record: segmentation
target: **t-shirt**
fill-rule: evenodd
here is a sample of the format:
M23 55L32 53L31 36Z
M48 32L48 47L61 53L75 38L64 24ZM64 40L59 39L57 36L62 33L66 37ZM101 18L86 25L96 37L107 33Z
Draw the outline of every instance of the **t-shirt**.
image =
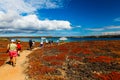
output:
M9 44L9 50L12 51L16 51L17 49L17 45L13 43Z
M17 46L18 49L21 49L21 44L18 43Z

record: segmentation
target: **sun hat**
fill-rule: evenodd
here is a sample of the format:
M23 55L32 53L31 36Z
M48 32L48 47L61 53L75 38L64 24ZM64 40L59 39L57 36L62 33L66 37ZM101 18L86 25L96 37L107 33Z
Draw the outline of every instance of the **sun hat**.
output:
M15 40L11 39L11 42L15 42Z

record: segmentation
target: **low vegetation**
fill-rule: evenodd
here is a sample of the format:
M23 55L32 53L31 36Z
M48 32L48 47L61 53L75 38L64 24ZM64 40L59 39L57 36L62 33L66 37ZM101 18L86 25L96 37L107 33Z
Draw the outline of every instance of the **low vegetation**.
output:
M116 41L118 40L114 41L96 41L78 42L74 42L66 43L59 45L46 46L41 49L36 50L31 54L28 56L29 60L29 66L27 72L28 75L31 80L119 80L120 78L120 46L120 41Z

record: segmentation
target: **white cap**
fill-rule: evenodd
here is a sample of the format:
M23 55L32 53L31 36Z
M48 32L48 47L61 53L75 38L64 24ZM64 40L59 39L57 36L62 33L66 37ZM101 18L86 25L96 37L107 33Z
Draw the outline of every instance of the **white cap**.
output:
M15 42L16 41L12 39L11 42Z

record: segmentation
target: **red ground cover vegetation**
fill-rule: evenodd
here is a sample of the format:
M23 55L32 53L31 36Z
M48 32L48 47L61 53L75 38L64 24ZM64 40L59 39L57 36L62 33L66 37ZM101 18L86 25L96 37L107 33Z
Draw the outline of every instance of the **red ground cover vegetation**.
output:
M30 79L41 80L118 80L120 79L119 75L120 77L120 42L119 40L116 40L112 41L92 41L74 42L66 43L58 45L46 46L33 52L33 53L28 56L29 60L29 65L27 73Z
M95 74L95 77L98 78L102 79L103 80L120 80L120 72L116 72L114 71L112 72L111 72L107 74Z
M3 41L4 40L0 41L0 66L4 64L8 57L8 54L6 54L7 48L6 50L7 46L8 42L9 43L7 40Z
M115 60L114 59L114 58L109 57L105 56L99 56L97 57L93 57L89 58L89 60L87 61L92 62L101 62L110 63Z

